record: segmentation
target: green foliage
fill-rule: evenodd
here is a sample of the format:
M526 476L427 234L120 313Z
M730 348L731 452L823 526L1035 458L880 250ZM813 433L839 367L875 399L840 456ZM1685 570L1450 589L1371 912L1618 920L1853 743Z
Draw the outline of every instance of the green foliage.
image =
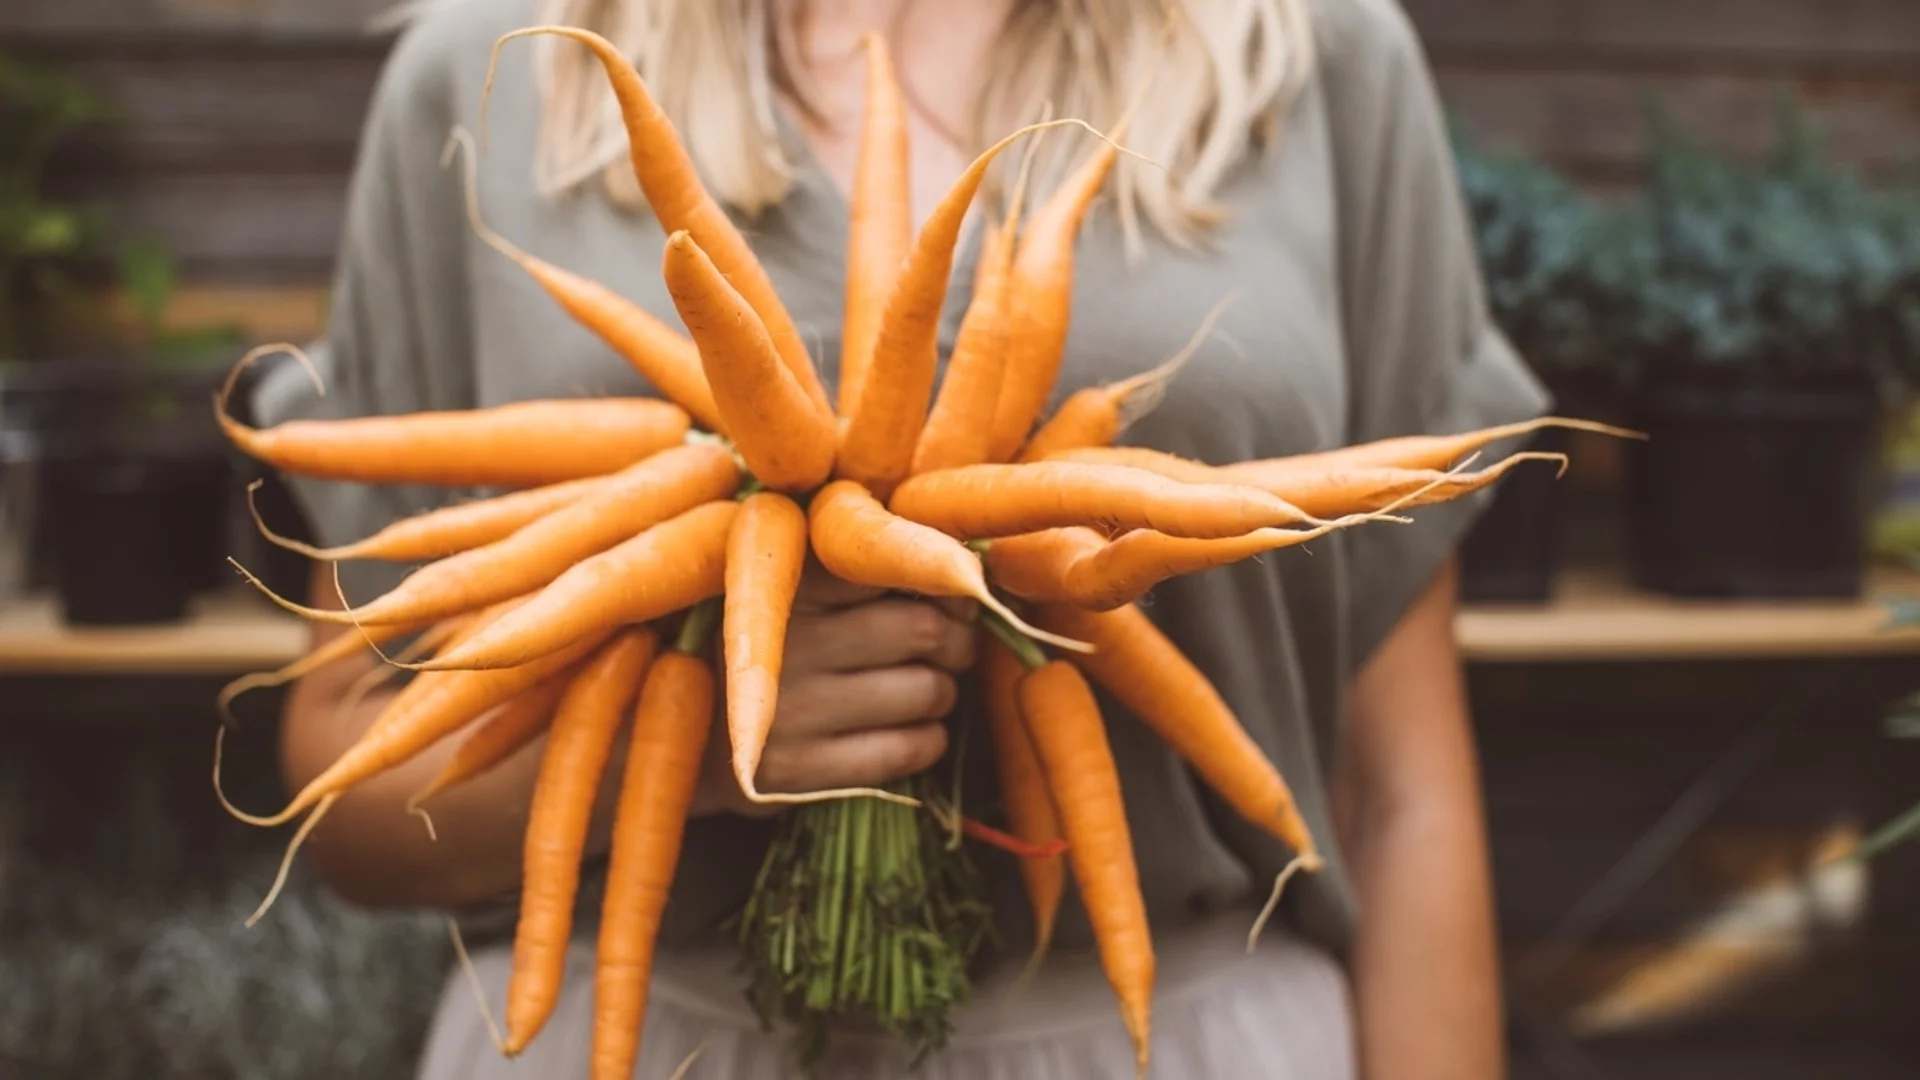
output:
M42 305L70 298L74 288L63 268L69 260L94 250L103 232L103 219L97 208L50 199L43 190L46 168L53 154L75 136L108 122L112 115L107 103L88 86L57 70L0 56L0 145L8 148L0 157L0 359L18 358L42 345L26 313Z
M1872 187L1826 158L1818 136L1794 103L1783 100L1777 149L1766 162L1746 164L1696 143L1656 111L1652 118L1652 174L1643 193L1618 205L1602 204L1541 163L1484 148L1456 134L1456 159L1495 318L1523 354L1549 380L1574 374L1628 389L1652 371L1682 367L1719 369L1768 378L1864 376L1889 384L1920 381L1920 184Z
M1528 362L1551 382L1571 376L1602 385L1618 384L1628 369L1613 351L1612 330L1625 316L1640 261L1646 254L1639 235L1621 231L1610 213L1551 168L1521 155L1487 148L1456 127L1454 141L1461 190L1474 227L1474 238L1485 278L1488 304L1498 325Z
M1656 118L1652 177L1644 198L1623 217L1628 227L1647 236L1648 258L1631 321L1622 328L1625 341L1649 365L1744 369L1768 376L1865 376L1887 381L1909 381L1920 366L1920 246L1920 192L1903 188L1876 190L1825 157L1820 140L1796 105L1786 101L1781 108L1778 146L1770 160L1751 166L1711 152Z

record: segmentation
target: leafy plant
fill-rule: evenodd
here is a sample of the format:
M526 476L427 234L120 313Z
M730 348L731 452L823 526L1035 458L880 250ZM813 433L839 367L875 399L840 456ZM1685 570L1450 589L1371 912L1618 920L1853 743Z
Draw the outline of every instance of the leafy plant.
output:
M107 101L83 83L61 71L0 56L0 145L8 148L0 157L0 358L16 358L43 345L26 313L38 305L72 298L73 284L63 271L66 262L93 249L103 232L101 215L96 208L49 198L43 190L47 165L55 152L76 135L107 122L112 117Z
M1617 390L1629 378L1631 357L1618 352L1614 326L1623 319L1648 250L1642 235L1618 228L1615 214L1550 167L1519 154L1487 148L1456 126L1453 142L1462 192L1471 217L1489 305L1495 319L1514 346L1542 376L1553 383L1575 379L1592 386Z
M1782 101L1777 149L1770 160L1750 166L1699 145L1655 114L1653 173L1646 194L1620 220L1622 236L1639 233L1646 254L1636 267L1634 297L1619 328L1621 348L1630 348L1653 368L1684 366L1763 376L1872 378L1887 384L1910 382L1920 371L1920 229L1920 203L1911 189L1872 190L1851 171L1827 160L1820 139L1795 103Z

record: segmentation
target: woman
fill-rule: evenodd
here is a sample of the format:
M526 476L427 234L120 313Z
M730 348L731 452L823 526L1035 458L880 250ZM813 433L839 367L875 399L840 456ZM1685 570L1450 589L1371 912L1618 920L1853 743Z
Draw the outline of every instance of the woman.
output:
M1210 461L1266 457L1409 433L1463 430L1536 415L1546 402L1487 318L1439 110L1415 37L1394 0L1185 0L1166 46L1161 0L815 0L464 0L426 13L400 41L378 88L353 189L319 399L289 370L263 386L261 420L479 406L558 393L642 393L636 376L470 231L441 147L454 124L474 128L492 42L534 21L587 25L629 50L684 133L714 191L737 212L830 381L835 376L847 206L864 77L859 36L884 30L912 101L913 203L918 220L987 139L1052 108L1108 129L1149 73L1155 82L1127 144L1169 170L1124 158L1109 196L1083 232L1072 329L1060 392L1142 370L1175 351L1222 296L1240 290L1211 343L1127 440ZM1330 866L1299 882L1255 955L1240 947L1248 920L1289 853L1224 809L1157 739L1116 708L1108 712L1160 960L1154 1019L1155 1076L1488 1080L1504 1071L1488 867L1470 733L1453 642L1453 546L1482 502L1477 499L1167 585L1155 593L1153 616L1206 671L1293 786ZM759 782L772 790L877 783L924 768L944 753L958 673L971 663L966 611L862 591L813 573L794 621L780 709ZM638 203L599 74L575 51L537 39L505 50L490 106L481 196L490 225L527 249L674 317L659 276L660 230ZM487 910L508 928L535 751L439 802L437 844L403 823L402 803L439 765L444 748L344 798L307 849L334 888L363 904L461 910L480 939ZM784 1076L788 1048L754 1023L714 923L740 903L765 833L716 755L703 779L656 972L638 1076L663 1077L703 1043L692 1076ZM1073 899L1048 966L1012 1010L999 997L1023 957L1018 884L1000 889L1007 938L930 1078L1130 1076L1132 1056ZM591 1008L591 894L583 896L575 961L558 1013L522 1059L502 1062L459 973L450 977L422 1067L424 1077L582 1076ZM334 706L365 665L345 665L302 682L286 709L285 771L301 784L340 752L381 705L369 698L341 723ZM347 541L424 506L432 494L301 483L297 489L322 541ZM886 1044L849 1036L823 1076L901 1076L903 1061ZM1087 149L1086 137L1049 132L1038 159L1041 188ZM957 259L944 343L950 346L978 247L977 219ZM510 950L498 936L474 957L488 999L498 1008ZM393 581L355 567L346 590L361 599ZM604 797L591 851L607 848ZM333 600L331 580L315 579L314 603Z

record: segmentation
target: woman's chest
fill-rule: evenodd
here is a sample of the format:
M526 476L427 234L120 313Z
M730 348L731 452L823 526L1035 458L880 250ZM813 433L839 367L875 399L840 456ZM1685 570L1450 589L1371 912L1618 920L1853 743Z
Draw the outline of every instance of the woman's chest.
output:
M1325 447L1341 441L1347 398L1332 193L1307 153L1282 154L1248 161L1231 175L1219 194L1232 216L1196 250L1176 249L1146 231L1142 256L1127 259L1116 214L1107 199L1084 225L1076 253L1071 318L1054 405L1076 389L1135 375L1176 355L1214 315L1212 326L1153 409L1137 420L1122 440L1213 462L1271 456ZM480 404L540 397L629 394L646 390L635 371L565 312L510 260L476 243L473 271ZM597 194L552 204L525 191L495 192L493 225L532 253L593 279L677 328L680 323L659 274L663 235L651 218L615 213ZM837 383L844 282L845 205L816 173L803 179L786 202L762 220L741 224L788 306L829 386ZM978 234L969 228L956 255L941 331L942 358L950 350L969 299Z

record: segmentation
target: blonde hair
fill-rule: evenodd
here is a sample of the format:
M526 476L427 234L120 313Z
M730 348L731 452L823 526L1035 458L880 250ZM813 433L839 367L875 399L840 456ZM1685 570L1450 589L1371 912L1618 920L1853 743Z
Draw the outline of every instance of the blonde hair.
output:
M1213 196L1228 172L1253 146L1272 142L1283 114L1305 85L1313 63L1313 35L1304 0L1014 0L985 75L969 135L976 150L1049 109L1108 131L1151 78L1124 143L1140 157L1121 156L1111 181L1130 250L1137 250L1140 215L1172 242L1188 247L1225 215ZM539 21L588 28L610 39L633 61L678 129L715 197L751 217L782 200L794 182L797 168L781 141L776 109L781 94L818 116L791 19L774 10L781 0L541 0ZM555 198L577 191L598 175L615 204L636 209L644 204L625 155L625 136L605 80L584 48L561 39L541 38L534 43L544 105L534 168L540 191ZM1040 191L1059 178L1085 152L1086 140L1057 134L1042 141L1033 162Z

